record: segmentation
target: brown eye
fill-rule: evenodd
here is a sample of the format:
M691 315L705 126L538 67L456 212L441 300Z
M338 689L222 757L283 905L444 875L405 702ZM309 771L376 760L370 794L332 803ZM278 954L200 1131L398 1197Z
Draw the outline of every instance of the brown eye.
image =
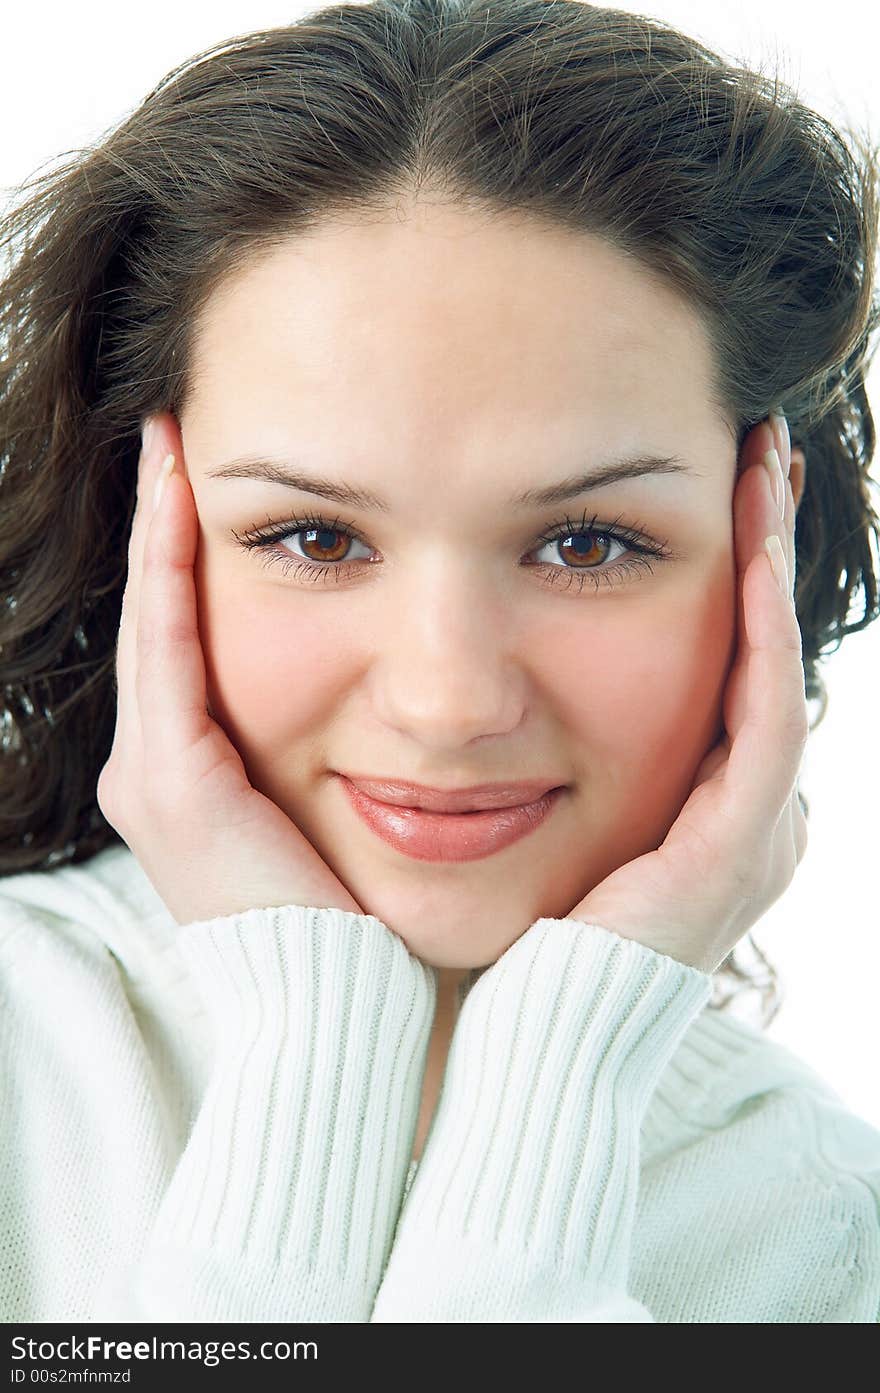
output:
M562 539L557 544L559 548L559 555L566 561L586 565L598 564L606 560L609 539L598 532L579 532Z
M559 564L560 558L569 570L592 570L608 561L610 546L621 548L617 555L611 558L616 560L628 550L623 540L613 535L593 529L579 528L557 533L554 537L548 538L538 551L551 550L552 564Z
M553 548L551 559L531 561L532 568L541 572L547 584L583 589L588 582L595 589L616 585L622 578L653 571L653 563L676 557L667 543L655 541L641 530L621 525L620 518L606 526L585 512L580 522L567 518L543 536L527 555L537 558L540 552ZM344 584L356 570L352 561L376 561L371 549L353 525L337 517L331 520L318 515L307 515L273 524L268 518L264 527L252 527L241 535L233 529L232 534L241 547L258 553L266 567L280 565L283 575L317 584ZM352 556L350 547L363 547L366 556ZM619 553L608 562L608 547L620 549Z
M300 544L307 559L317 562L333 563L345 560L346 550L352 539L338 529L326 528L309 528L290 534L304 539Z

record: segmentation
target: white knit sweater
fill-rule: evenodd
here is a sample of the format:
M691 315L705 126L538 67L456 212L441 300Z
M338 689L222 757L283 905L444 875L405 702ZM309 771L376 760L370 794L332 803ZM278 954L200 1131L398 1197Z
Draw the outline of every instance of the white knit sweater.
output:
M744 1022L710 1008L711 977L605 929L568 919L538 919L494 964L466 980L439 1103L417 1170L410 1163L436 995L436 976L376 917L290 905L177 926L127 846L112 846L83 864L0 879L2 1126L0 1156L0 1316L6 1322L125 1320L148 1322L877 1322L880 1317L880 1133L853 1113L803 1061Z

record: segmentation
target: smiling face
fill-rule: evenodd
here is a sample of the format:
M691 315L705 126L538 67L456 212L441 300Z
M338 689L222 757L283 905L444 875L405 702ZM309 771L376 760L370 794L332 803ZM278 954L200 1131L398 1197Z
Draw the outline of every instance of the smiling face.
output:
M736 605L732 518L736 442L710 401L711 349L698 319L676 294L602 241L519 219L421 203L399 218L328 224L256 258L211 297L197 327L192 395L180 419L185 461L201 522L195 577L211 710L241 754L251 782L287 812L364 909L394 929L421 960L448 970L491 964L539 917L563 917L612 870L659 845L688 797L696 769L721 732L721 701L735 641ZM483 859L442 863L411 859L379 839L352 810L338 772L449 787L539 776L569 786L548 820L526 837ZM245 455L376 494L385 508L342 503L276 482L211 474ZM613 458L672 456L686 468L609 483L556 504L510 500L595 471ZM234 535L298 520L267 550L245 549ZM630 550L632 536L664 557ZM631 542L605 537L614 524Z

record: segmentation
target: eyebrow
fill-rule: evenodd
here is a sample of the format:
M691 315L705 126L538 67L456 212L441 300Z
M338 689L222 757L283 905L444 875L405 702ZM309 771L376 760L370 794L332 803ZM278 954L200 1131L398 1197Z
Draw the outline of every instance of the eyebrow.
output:
M342 482L300 472L294 463L288 460L243 456L206 472L210 478L248 478L285 486L366 511L391 512L388 502L367 490ZM508 505L515 508L538 507L558 504L597 488L648 475L682 473L700 474L677 457L644 455L610 460L588 474L571 476L547 487L530 489L509 499Z

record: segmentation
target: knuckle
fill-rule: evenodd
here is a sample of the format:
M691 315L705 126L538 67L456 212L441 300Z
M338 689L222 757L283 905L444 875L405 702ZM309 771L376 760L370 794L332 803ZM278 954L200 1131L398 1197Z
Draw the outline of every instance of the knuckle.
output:
M135 568L138 554L138 538L137 515L135 515L131 531L129 535L127 551L128 565L128 576L130 578Z
M782 729L782 735L786 743L796 748L805 748L810 733L808 713L804 700L800 700L784 714Z
M97 792L102 801L106 802L112 794L113 770L112 757L104 765L99 772L96 786Z
M738 900L750 902L760 890L762 879L761 861L758 855L747 859L737 861L731 864L729 871L731 879L733 896Z
M161 533L154 530L149 530L145 533L141 556L141 570L143 574L152 577L162 573L168 562L167 542Z
M185 649L192 639L190 627L184 620L166 619L160 624L151 623L142 625L139 635L138 646L142 662L155 660L158 655L172 655L175 650Z
M115 768L109 760L99 773L96 786L96 801L102 814L108 822L115 826L118 821L117 792L117 778Z

